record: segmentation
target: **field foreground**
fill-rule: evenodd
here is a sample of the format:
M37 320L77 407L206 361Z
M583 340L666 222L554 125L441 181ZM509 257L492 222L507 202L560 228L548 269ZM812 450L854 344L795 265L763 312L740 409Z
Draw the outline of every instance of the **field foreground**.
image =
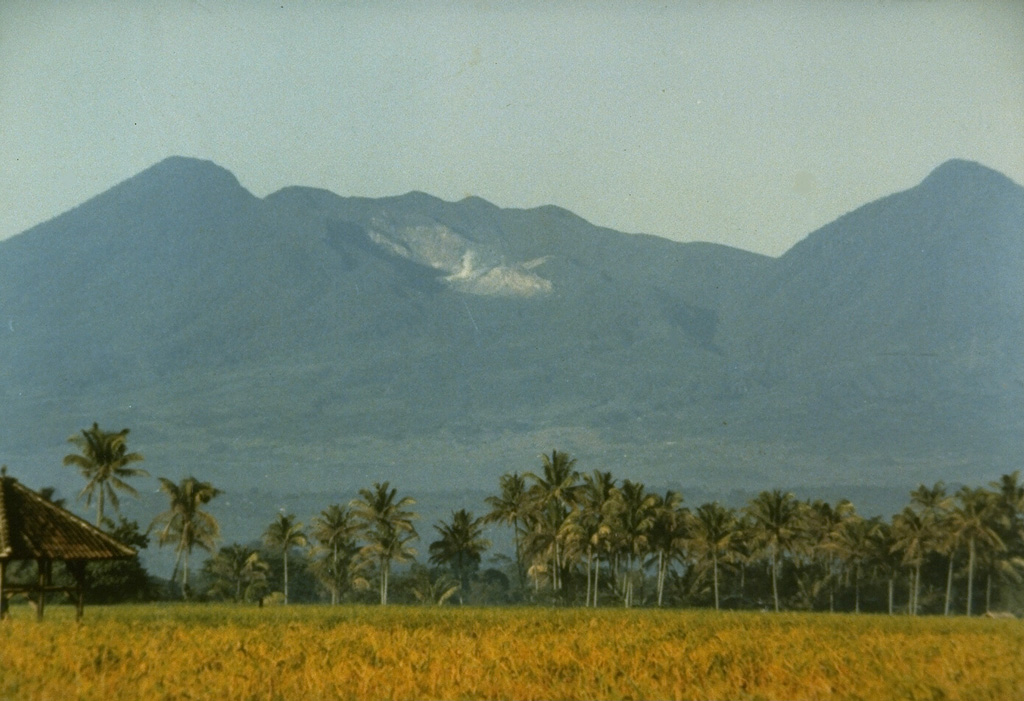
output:
M299 606L263 610L225 605L160 605L89 608L81 625L75 625L69 607L51 607L44 622L37 624L25 610L0 626L0 698L33 699L334 699L572 699L652 698L719 699L997 699L1024 698L1024 623L1019 621L807 614L730 613L636 610L392 608Z

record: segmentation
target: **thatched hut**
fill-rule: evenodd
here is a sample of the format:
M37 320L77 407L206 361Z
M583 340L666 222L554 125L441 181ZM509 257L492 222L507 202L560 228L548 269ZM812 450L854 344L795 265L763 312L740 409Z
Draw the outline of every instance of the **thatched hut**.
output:
M26 593L35 601L38 619L43 617L46 594L52 592L65 592L75 600L77 619L82 616L84 591L86 584L86 565L87 561L130 558L136 556L136 551L8 476L4 467L0 472L0 617L7 615L7 601L15 593ZM37 577L34 583L13 585L6 582L7 567L14 561L36 561ZM52 574L54 561L63 561L74 580L74 586L54 586Z

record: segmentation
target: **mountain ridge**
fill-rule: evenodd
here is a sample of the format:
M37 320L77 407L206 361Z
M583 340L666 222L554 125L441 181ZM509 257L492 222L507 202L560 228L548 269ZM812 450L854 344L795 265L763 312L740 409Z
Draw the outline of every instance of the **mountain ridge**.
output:
M418 192L381 199L343 197L321 189L291 186L257 199L228 171L210 162L174 156L57 217L0 244L0 358L0 449L33 464L53 483L69 478L58 468L66 435L94 421L131 426L155 472L197 472L221 483L274 488L285 465L290 480L349 483L384 479L432 488L471 481L485 489L504 471L531 469L535 454L556 447L578 453L585 469L610 469L648 482L748 488L797 481L826 484L837 474L866 480L931 481L1011 471L1021 448L1024 367L1013 351L1024 339L1020 281L1024 188L977 163L953 160L941 165L917 186L858 208L813 233L777 259L706 242L683 243L600 228L561 208L503 209L475 196L452 203Z

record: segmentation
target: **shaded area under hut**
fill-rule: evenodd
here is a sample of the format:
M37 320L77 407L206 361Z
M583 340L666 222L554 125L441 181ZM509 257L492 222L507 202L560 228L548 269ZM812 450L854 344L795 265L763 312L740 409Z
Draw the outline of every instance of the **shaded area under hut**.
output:
M76 604L76 620L82 616L86 583L86 565L88 561L134 558L136 551L8 476L5 467L0 470L0 618L8 616L8 601L14 594L25 593L35 602L37 618L43 618L46 595L53 592L68 594ZM31 583L10 584L6 580L10 565L17 561L33 561L38 565L35 581ZM73 586L53 585L53 564L61 560L75 582Z

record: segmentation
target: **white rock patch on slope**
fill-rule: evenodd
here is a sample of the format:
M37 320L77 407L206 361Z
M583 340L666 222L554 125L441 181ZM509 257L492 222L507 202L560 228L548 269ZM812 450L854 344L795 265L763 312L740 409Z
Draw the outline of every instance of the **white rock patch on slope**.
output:
M396 227L379 220L370 226L367 233L375 243L393 253L446 273L442 280L452 288L465 293L490 296L534 296L551 293L551 282L529 271L544 259L520 263L507 263L504 256L498 251L471 241L442 225Z

